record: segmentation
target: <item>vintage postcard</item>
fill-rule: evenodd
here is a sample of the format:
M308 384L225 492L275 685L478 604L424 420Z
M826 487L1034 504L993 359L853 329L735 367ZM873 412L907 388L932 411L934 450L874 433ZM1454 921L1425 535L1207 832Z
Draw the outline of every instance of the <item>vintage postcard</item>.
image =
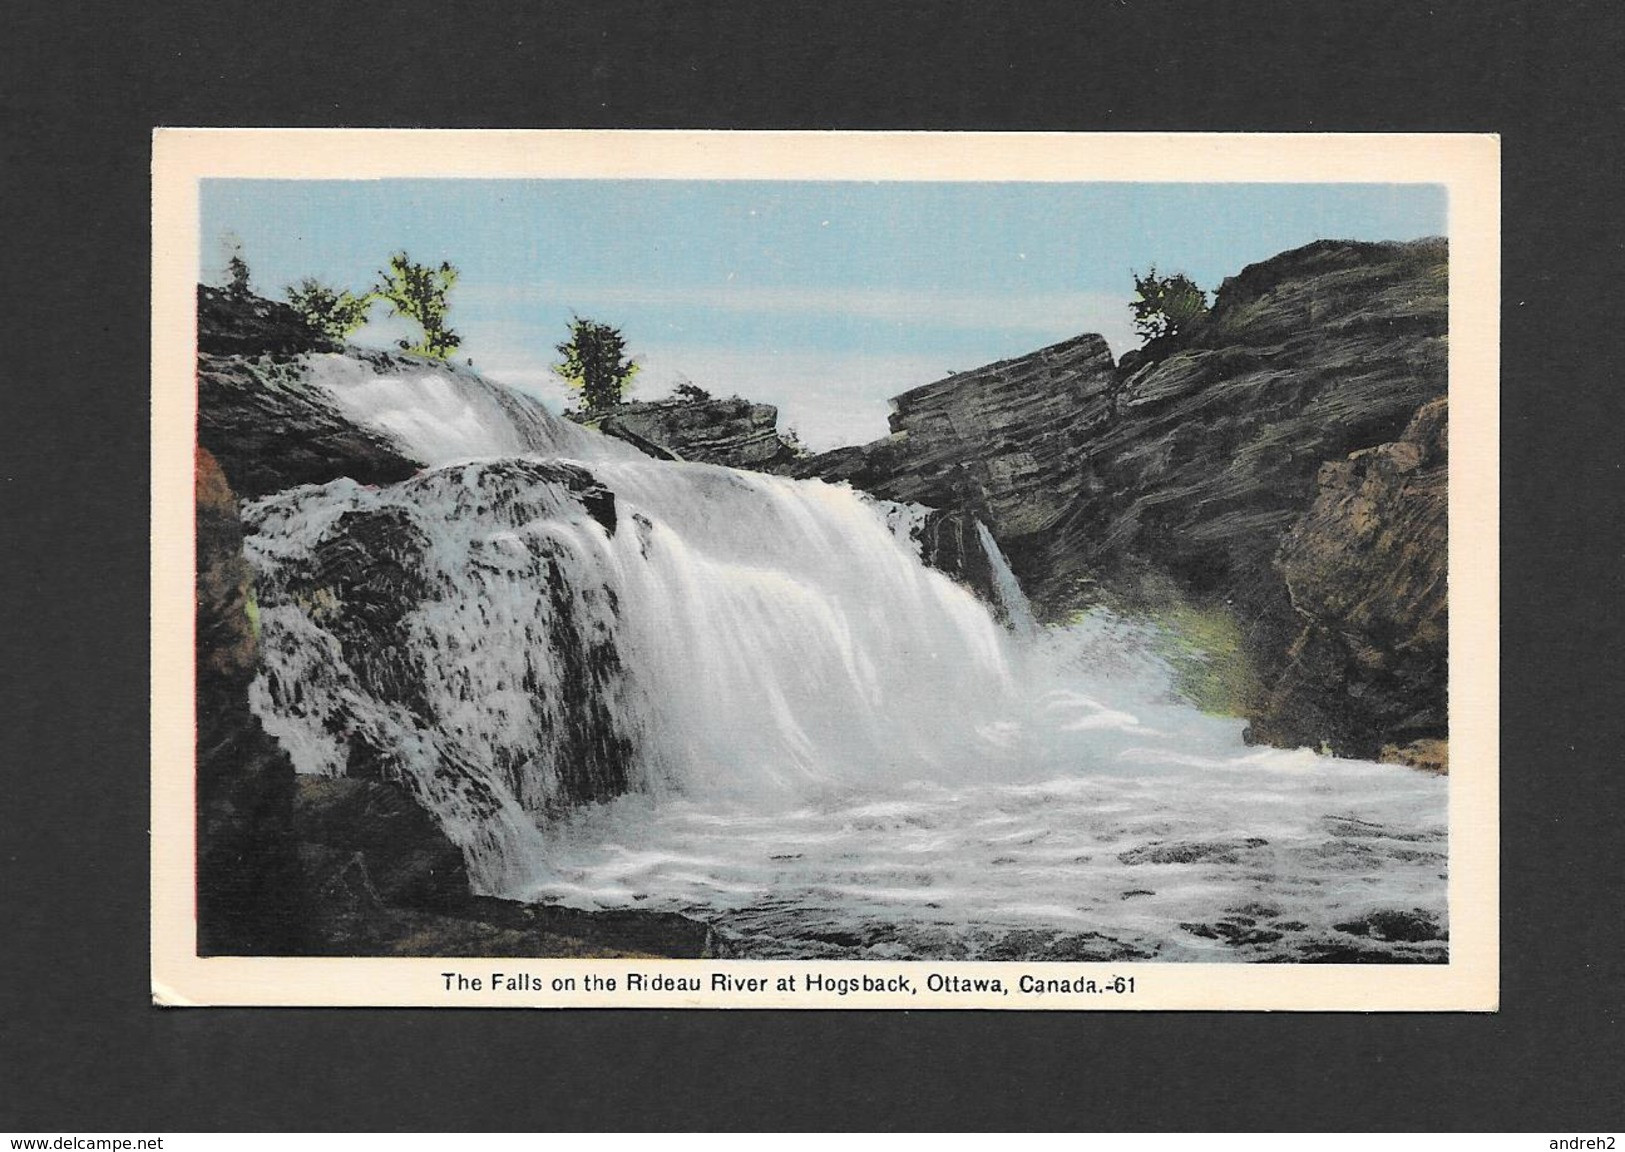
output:
M160 1004L715 1008L1493 1010L1497 1003L1497 492L1499 141L1471 135L1116 135L162 130L153 137L153 991Z

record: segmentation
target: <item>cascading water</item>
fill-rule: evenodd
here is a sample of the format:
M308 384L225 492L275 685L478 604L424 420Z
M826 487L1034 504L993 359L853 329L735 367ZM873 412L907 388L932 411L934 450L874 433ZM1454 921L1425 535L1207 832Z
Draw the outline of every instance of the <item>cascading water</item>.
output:
M993 591L999 605L1012 628L1018 635L1030 638L1037 634L1038 626L1029 602L1007 560L990 531L982 521L976 520L976 528L980 544L988 560L992 575Z
M965 589L921 564L907 542L918 513L827 484L651 459L468 373L314 357L307 370L352 418L390 436L429 468L408 482L377 490L346 481L283 492L245 508L250 558L259 573L265 670L254 690L255 707L304 772L385 772L411 786L462 847L481 890L526 898L681 910L717 923L745 954L801 956L1333 957L1350 948L1406 960L1444 957L1444 783L1408 770L1242 746L1238 721L1204 716L1177 699L1148 627L1097 615L1070 629L1038 629L990 534L978 524L1009 630Z

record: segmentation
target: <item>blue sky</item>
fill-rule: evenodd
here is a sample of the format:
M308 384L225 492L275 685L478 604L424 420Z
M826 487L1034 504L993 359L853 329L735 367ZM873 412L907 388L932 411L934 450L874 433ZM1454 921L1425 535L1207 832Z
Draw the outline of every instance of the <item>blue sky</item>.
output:
M1128 307L1135 270L1184 271L1208 289L1246 265L1318 238L1407 239L1446 232L1445 191L1426 185L1242 185L689 181L517 181L442 179L359 181L206 180L202 188L201 280L220 283L231 246L239 243L257 291L275 297L305 275L357 290L369 285L392 251L404 249L420 262L451 261L460 271L449 318L477 369L562 407L571 394L549 371L572 313L615 324L643 366L632 395L658 398L684 377L717 395L736 394L779 405L782 421L816 449L885 435L888 397L922 383L1092 330L1104 335L1118 356L1137 344ZM381 304L360 340L385 344L404 331Z

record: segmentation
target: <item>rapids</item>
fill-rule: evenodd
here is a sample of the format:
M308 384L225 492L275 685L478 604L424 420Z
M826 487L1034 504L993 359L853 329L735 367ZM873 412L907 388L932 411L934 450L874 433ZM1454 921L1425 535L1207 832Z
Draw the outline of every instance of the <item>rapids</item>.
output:
M650 458L468 372L314 356L307 370L353 420L386 434L427 468L413 480L376 490L345 480L278 493L243 509L260 586L264 672L253 688L254 707L304 772L348 772L358 741L420 796L463 850L481 891L527 899L681 911L716 924L740 955L873 957L1443 960L1445 952L1446 782L1406 769L1243 745L1240 720L1203 715L1180 698L1152 627L1097 612L1065 628L1039 628L991 535L978 525L1009 629L966 589L921 564L912 542L919 510L872 500L846 487Z

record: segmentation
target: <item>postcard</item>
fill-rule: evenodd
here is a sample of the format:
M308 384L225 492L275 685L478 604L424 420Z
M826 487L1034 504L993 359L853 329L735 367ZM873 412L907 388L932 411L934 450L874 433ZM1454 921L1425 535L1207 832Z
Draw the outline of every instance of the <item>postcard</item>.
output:
M1498 995L1497 696L1499 141L1493 136L247 130L164 128L154 134L152 972L156 1004L1091 1010L1495 1010Z

